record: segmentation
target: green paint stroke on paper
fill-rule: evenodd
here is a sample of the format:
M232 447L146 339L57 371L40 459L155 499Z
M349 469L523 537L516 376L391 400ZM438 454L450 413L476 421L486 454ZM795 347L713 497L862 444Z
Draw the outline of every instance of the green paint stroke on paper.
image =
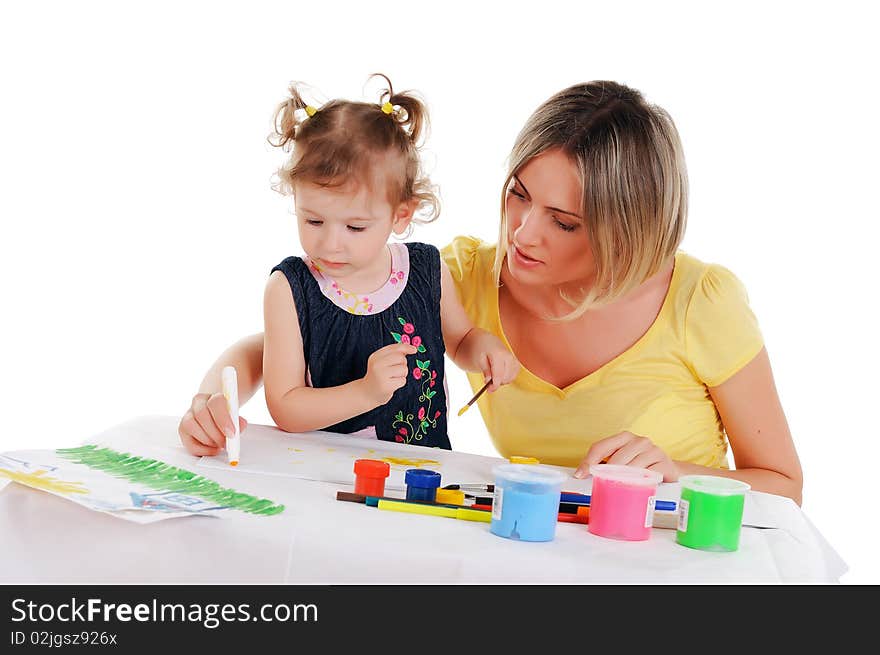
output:
M80 464L109 473L115 477L122 478L148 486L158 491L169 491L185 493L202 498L208 501L253 514L269 516L284 511L284 506L275 504L271 501L222 487L218 483L187 470L178 468L157 460L144 458L93 445L71 448L57 449L56 453L60 456Z

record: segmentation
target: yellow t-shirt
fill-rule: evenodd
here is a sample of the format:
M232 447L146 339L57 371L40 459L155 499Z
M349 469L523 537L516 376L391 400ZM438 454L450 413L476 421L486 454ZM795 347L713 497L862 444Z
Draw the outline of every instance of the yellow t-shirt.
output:
M544 463L576 467L594 441L625 431L648 437L673 459L727 469L727 442L718 412L707 390L724 382L761 352L763 341L757 321L749 307L745 288L731 272L722 266L704 263L682 252L677 252L669 291L653 324L633 346L592 373L561 390L523 368L514 381L491 394L483 394L477 403L495 448L504 457L523 455L535 457ZM440 251L456 283L459 297L474 324L498 336L510 347L500 324L497 289L492 272L496 246L471 237L459 237ZM483 385L481 374L467 374L474 391Z

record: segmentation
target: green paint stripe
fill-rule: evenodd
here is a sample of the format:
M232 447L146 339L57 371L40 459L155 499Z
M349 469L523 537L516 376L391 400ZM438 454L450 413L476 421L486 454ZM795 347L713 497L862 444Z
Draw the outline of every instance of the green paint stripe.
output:
M158 491L169 491L185 493L202 498L207 501L258 515L274 515L283 511L285 506L275 504L271 501L222 487L218 483L187 470L178 468L157 460L144 458L93 445L71 448L57 449L56 453L60 456L80 464L106 472L116 477L125 479L148 486Z

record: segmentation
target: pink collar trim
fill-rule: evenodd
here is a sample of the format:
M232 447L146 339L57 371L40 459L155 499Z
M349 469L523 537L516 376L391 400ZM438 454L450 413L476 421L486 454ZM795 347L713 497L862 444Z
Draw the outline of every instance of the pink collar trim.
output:
M389 277L382 287L370 293L362 294L355 294L342 289L337 282L320 269L305 255L303 259L312 275L318 284L323 295L340 308L352 314L359 315L368 315L377 314L388 308L400 297L408 281L410 269L409 252L404 243L388 243L391 256L391 271Z

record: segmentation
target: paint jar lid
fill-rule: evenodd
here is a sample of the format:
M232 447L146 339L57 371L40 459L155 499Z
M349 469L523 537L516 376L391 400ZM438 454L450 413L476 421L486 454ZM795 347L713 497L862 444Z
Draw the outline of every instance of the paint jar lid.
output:
M493 468L493 472L497 485L503 481L507 481L532 487L537 491L543 491L555 488L559 489L568 476L560 471L538 464L502 464Z
M386 461L367 459L359 459L354 461L354 473L357 475L363 475L372 478L384 478L390 476L390 466Z
M678 478L682 488L687 488L695 491L719 496L742 495L751 488L749 484L735 479L720 476L702 475L686 475Z
M602 464L595 464L590 466L590 472L594 477L621 483L640 486L655 486L661 482L663 477L660 473L644 468L624 465Z
M540 462L537 458L526 456L514 455L509 458L510 463L515 464L539 464Z
M405 474L405 481L406 485L421 488L439 488L441 477L439 473L424 469L408 469Z
M438 503L452 504L459 505L463 505L465 496L463 491L450 489L437 489L435 500Z

